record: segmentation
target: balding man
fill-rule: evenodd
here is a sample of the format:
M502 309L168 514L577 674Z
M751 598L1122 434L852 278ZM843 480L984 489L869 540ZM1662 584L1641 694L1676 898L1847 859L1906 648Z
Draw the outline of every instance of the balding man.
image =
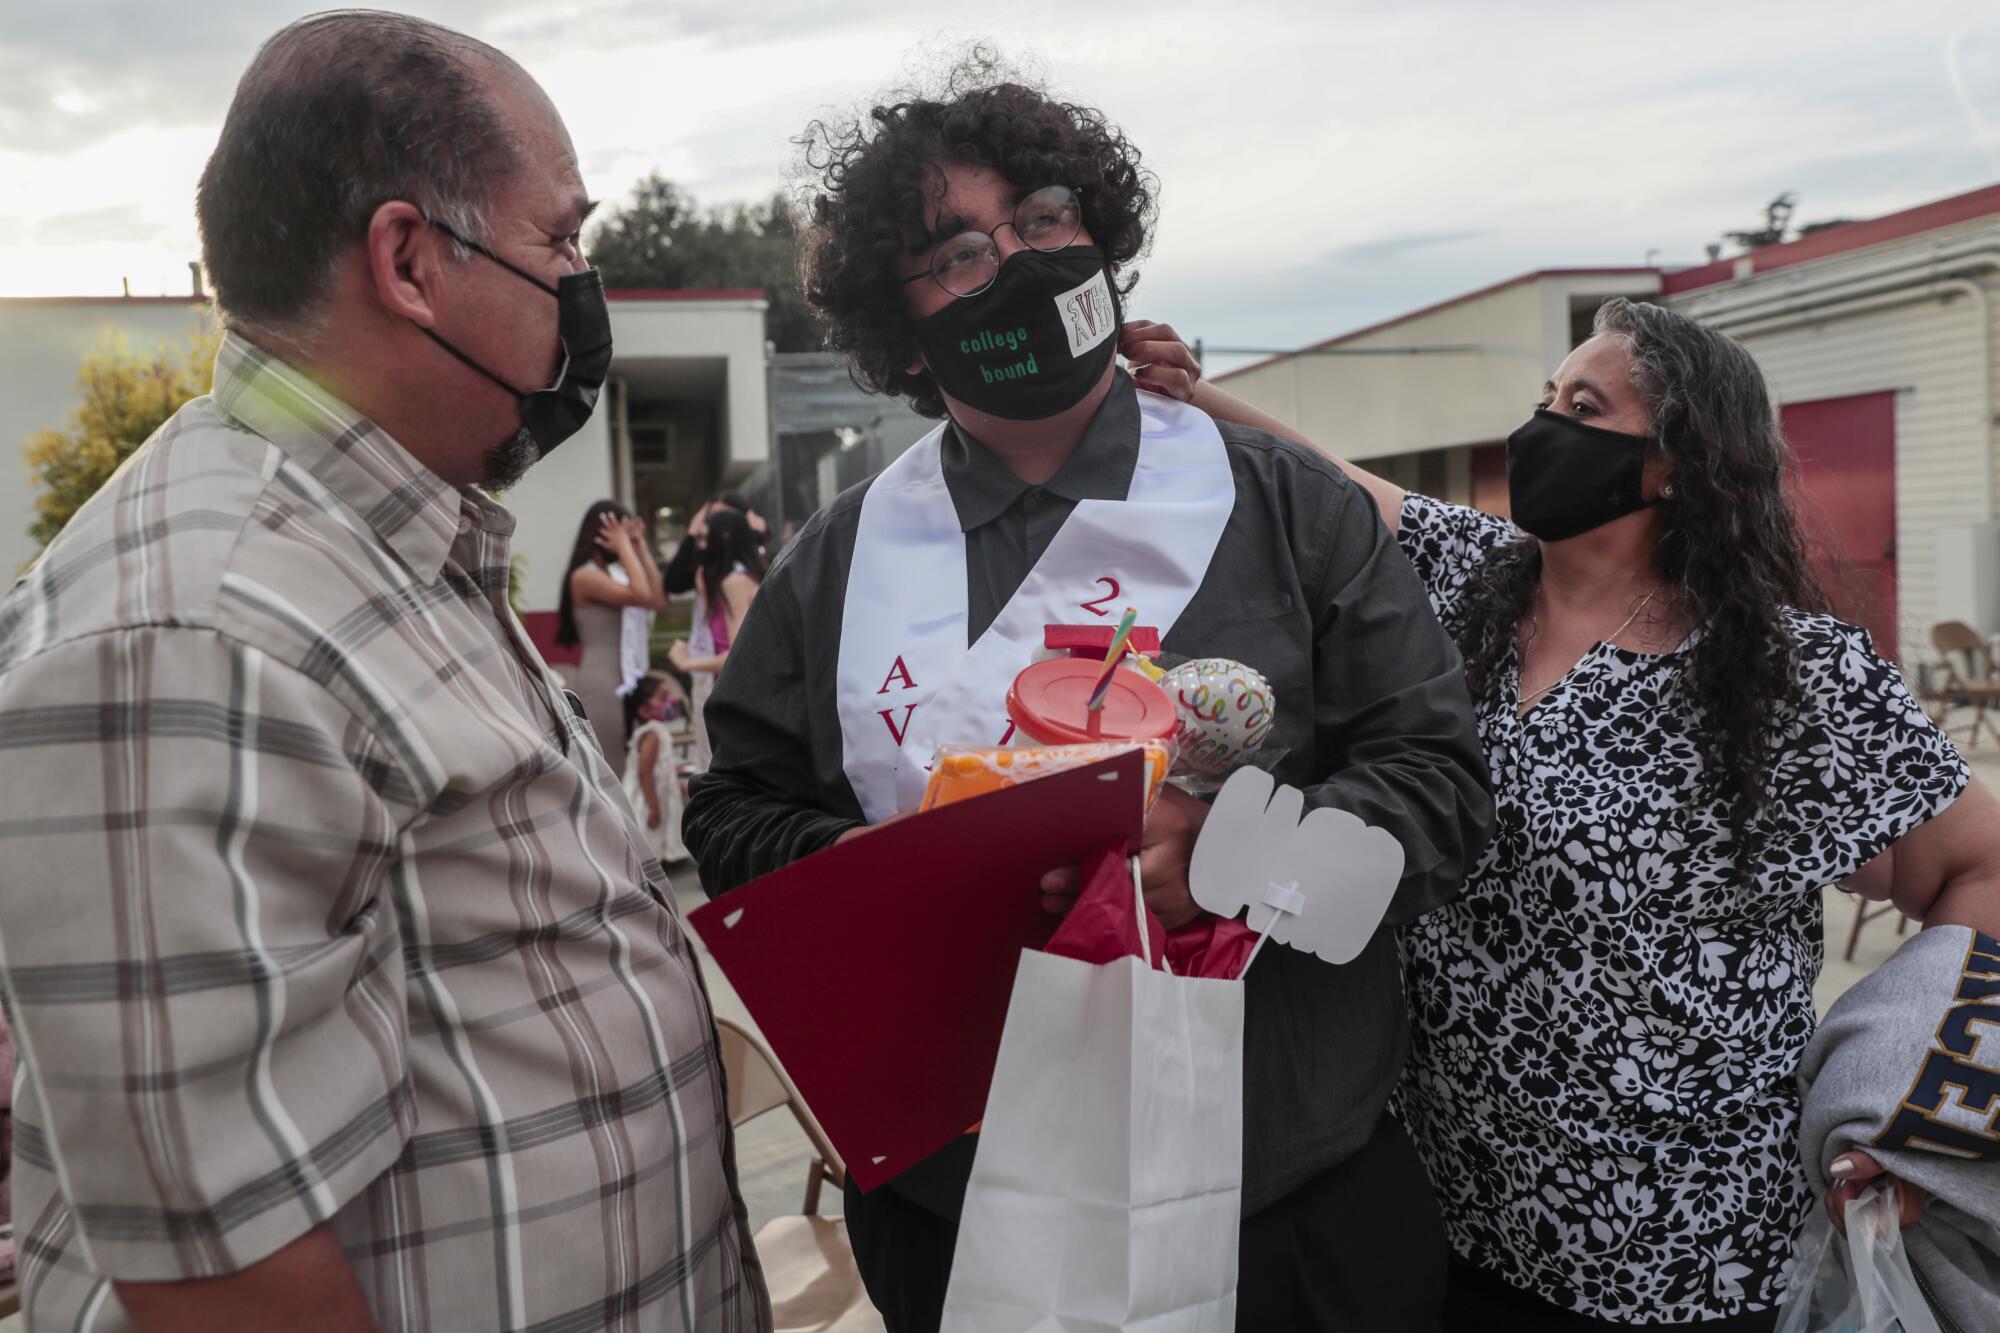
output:
M98 1330L765 1330L771 1321L735 1181L715 1030L696 962L661 871L586 725L506 604L511 517L476 488L505 488L588 417L611 355L602 286L577 249L588 206L565 126L534 81L499 51L413 18L351 11L300 21L268 41L243 78L199 190L205 261L228 327L210 396L183 408L82 511L0 607L1 954L26 1073L16 1154L22 1285L32 1326Z

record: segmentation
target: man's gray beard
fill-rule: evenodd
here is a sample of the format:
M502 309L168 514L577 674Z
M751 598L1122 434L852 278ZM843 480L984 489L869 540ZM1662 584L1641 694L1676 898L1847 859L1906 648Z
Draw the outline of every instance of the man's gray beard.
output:
M525 426L493 448L485 455L482 487L490 492L502 492L512 489L541 457L541 449Z

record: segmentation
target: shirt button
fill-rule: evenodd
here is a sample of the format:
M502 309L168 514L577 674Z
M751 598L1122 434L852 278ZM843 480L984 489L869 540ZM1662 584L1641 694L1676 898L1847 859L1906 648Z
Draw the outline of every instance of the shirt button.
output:
M457 530L460 535L470 534L475 525L473 518L469 514L461 513L457 521Z

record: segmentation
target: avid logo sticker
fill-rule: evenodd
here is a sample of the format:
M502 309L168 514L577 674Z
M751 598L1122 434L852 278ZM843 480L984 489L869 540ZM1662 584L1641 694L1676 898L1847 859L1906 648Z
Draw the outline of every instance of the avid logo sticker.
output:
M1105 271L1101 269L1080 285L1056 296L1054 300L1065 325L1072 357L1076 357L1100 344L1115 332L1115 312Z

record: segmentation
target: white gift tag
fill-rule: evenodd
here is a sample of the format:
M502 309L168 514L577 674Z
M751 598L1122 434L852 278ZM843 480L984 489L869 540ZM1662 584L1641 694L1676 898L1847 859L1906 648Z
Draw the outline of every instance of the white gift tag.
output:
M1216 797L1190 860L1189 884L1197 904L1220 917L1233 917L1248 907L1247 925L1272 939L1337 964L1353 960L1373 938L1403 872L1405 853L1395 837L1347 812L1326 807L1305 811L1302 791L1278 784L1263 769L1243 768L1232 774Z

